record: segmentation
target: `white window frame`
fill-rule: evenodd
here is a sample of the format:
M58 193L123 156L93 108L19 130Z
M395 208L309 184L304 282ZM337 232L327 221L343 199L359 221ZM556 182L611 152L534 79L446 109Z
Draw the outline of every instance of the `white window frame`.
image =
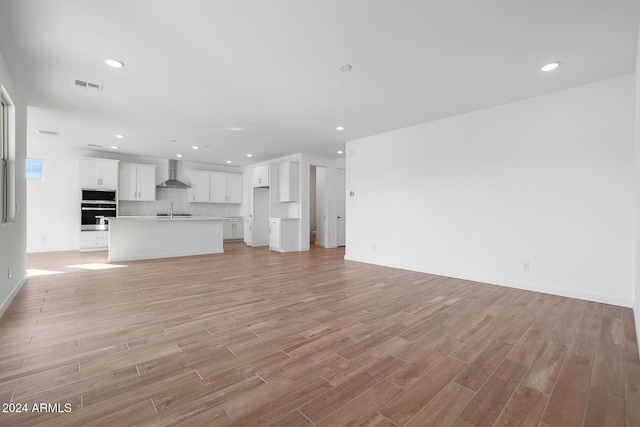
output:
M0 200L0 223L6 223L9 219L9 211L8 207L9 195L9 175L8 171L9 167L9 109L10 105L5 98L3 91L0 95L0 191L1 195Z

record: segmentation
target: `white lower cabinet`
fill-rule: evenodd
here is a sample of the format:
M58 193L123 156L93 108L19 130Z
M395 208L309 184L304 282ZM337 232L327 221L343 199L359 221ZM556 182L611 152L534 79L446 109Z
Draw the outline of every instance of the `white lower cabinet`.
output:
M224 218L223 223L223 240L243 240L245 234L244 231L244 223L243 218Z
M285 252L300 251L299 226L299 219L277 218L269 218L269 249L274 251Z
M79 247L79 251L83 252L92 251L107 250L109 241L108 236L108 231L81 231L80 234Z
M252 218L244 218L244 241L248 246L252 246L253 244L253 233L252 226L253 222Z

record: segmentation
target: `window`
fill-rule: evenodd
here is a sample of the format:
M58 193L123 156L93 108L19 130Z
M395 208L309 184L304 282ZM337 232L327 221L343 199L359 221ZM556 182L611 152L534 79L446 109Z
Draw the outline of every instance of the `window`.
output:
M1 112L0 117L0 132L1 136L0 159L0 175L1 197L0 201L1 215L0 222L8 222L8 201L9 197L8 172L9 139L8 135L9 119L9 105L5 100L4 96L0 96L0 103Z
M43 159L31 158L26 158L26 179L34 181L43 181Z
M14 105L11 100L4 87L0 84L0 223L12 222L15 218L15 177L14 173L15 167L15 151L14 130L15 116Z

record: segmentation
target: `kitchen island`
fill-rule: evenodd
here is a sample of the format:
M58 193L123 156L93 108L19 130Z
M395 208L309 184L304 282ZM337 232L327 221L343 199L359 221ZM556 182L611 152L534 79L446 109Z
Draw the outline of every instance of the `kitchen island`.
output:
M113 262L162 258L221 253L223 253L223 219L211 217L165 217L129 216L107 218L109 223L109 240L108 261Z

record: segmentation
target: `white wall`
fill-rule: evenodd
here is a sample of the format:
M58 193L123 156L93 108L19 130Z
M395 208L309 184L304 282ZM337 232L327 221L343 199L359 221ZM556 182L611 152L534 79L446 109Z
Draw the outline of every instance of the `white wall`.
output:
M9 169L9 180L12 191L10 191L10 203L18 208L11 209L13 219L8 223L0 224L0 316L4 313L10 303L26 280L26 213L27 209L26 196L25 168L26 148L26 105L3 57L0 52L0 85L8 94L14 105L14 121L13 135L9 136L14 140L13 151L9 153L10 160ZM11 278L8 277L8 268L11 268Z
M156 183L164 182L168 177L168 160L83 150L62 149L55 146L28 145L28 156L44 159L44 181L27 181L27 200L29 207L27 218L27 253L38 252L77 250L79 246L80 216L79 210L81 195L79 179L79 157L109 158L129 162L156 165ZM198 203L188 203L187 190L159 189L156 193L157 200L153 202L119 202L119 215L151 215L168 212L170 203L174 201L174 212L203 216L218 216L222 217L239 216L241 205ZM198 163L179 161L178 166L178 178L186 183L190 182L190 170L196 169L225 171L241 173L238 169Z
M73 155L68 151L54 147L28 146L28 156L43 159L43 181L27 181L27 201L29 208L27 215L27 252L36 252L68 250L78 249L78 235L80 228L80 213L79 209L81 194L79 179L79 166L78 155Z
M634 75L622 77L366 138L347 143L347 192L355 191L354 197L347 197L347 237L346 258L360 261L629 306L634 302L634 160ZM523 269L525 261L529 263L530 270Z

